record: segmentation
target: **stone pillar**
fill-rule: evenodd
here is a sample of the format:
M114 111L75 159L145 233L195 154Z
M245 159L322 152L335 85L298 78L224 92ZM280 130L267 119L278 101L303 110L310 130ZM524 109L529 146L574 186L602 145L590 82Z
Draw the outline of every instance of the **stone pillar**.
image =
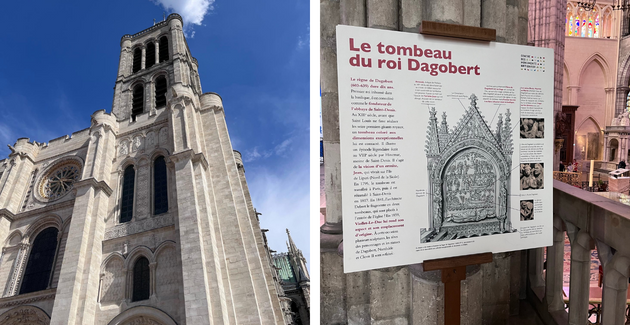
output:
M157 41L154 41L155 51L155 63L156 65L160 63L159 58L159 40L155 40Z
M574 325L580 325L587 324L589 305L590 267L591 261L590 251L594 248L594 243L588 233L581 229L578 234L573 236L571 244L571 259L569 301L570 299L569 318L569 324Z
M608 263L604 265L604 276L602 302L602 324L625 324L626 299L628 287L628 279L630 276L630 258L617 253L612 258Z
M131 42L129 38L124 37L121 43L121 52L119 62L118 77L128 76L131 72L132 53L131 50Z
M142 46L141 51L141 70L144 70L146 66L146 47L144 46Z
M609 87L610 88L605 88L606 95L605 114L605 119L604 121L605 125L610 125L612 121L612 119L616 116L615 113L615 88Z
M609 142L608 136L605 132L604 135L604 155L602 158L603 161L608 161L609 153L609 146L608 148Z
M108 214L109 198L112 192L111 187L107 184L110 180L111 163L115 153L114 145L117 129L117 123L113 115L107 114L103 111L98 111L92 115L93 123L82 180L74 184L76 192L72 217L68 232L66 246L58 283L52 318L50 324L57 325L65 324L69 325L90 324L95 323L95 311L97 307L98 295L98 289L102 259L102 244L105 226L105 219Z
M564 305L562 289L563 279L563 267L564 245L564 231L558 228L555 224L559 222L554 222L553 235L553 245L547 248L547 267L545 293L545 298L550 312L564 310ZM559 218L554 215L554 219Z
M529 0L529 42L537 47L545 47L554 49L554 119L557 114L562 112L562 89L564 66L565 23L566 17L567 0L556 1L550 0ZM554 152L553 166L558 166L560 161L559 152ZM554 124L553 134L555 135L555 122Z
M532 288L541 287L545 287L545 281L543 277L544 266L543 259L544 248L537 248L528 250L528 272L530 283Z
M190 151L185 151L180 154L176 154L170 157L175 163L175 175L177 194L177 200L179 216L179 240L181 248L182 259L184 303L186 313L185 317L188 324L212 324L212 313L210 309L209 291L206 266L206 262L201 225L201 221L196 194L199 190L196 186L195 177L197 176L195 170L202 168L199 163L193 163Z
M102 260L102 243L105 225L104 221L108 211L108 205L111 189L102 182L97 183L94 179L86 179L75 183L76 197L67 242L54 304L51 325L69 325L94 324L101 264Z
M325 224L321 228L322 232L332 234L342 234L341 178L340 163L338 93L336 43L336 25L340 23L340 14L347 23L365 24L365 2L348 0L340 1L325 0L320 2L320 30L321 40L320 44L321 78L322 123L325 169L325 184L326 206ZM345 10L342 14L340 10L340 6Z
M390 30L398 30L398 12L399 14L398 6L399 0L367 0L367 26L370 28L374 28Z
M402 324L410 322L408 318L412 297L409 293L411 288L409 272L406 267L393 267L368 271L369 277L369 295L370 299L369 304L370 317L373 324L384 323Z

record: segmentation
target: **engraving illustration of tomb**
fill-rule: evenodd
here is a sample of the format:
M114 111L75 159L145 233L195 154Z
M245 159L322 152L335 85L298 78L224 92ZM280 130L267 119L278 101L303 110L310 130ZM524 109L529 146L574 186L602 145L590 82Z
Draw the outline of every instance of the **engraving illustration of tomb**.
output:
M427 160L429 190L431 194L428 207L429 228L421 230L421 242L432 242L513 232L509 215L510 207L510 174L513 149L512 130L509 108L505 114L505 122L499 113L496 131L492 131L478 109L476 97L473 93L470 97L470 105L456 127L450 131L446 119L446 112L442 112L442 121L438 126L435 107L431 108L425 149Z

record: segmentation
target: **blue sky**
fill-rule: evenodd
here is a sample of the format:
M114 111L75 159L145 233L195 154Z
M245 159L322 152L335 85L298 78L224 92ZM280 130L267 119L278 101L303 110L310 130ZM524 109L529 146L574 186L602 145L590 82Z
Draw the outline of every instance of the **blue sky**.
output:
M149 27L166 13L176 12L183 16L188 43L193 56L198 59L201 83L204 92L212 91L222 95L232 146L242 153L254 205L261 214L262 228L267 228L270 247L278 251L286 251L286 227L310 264L308 219L309 215L309 0L279 0L267 1L245 0L141 0L127 1L113 0L108 1L10 1L5 4L4 28L0 40L0 160L10 154L6 144L13 144L20 136L43 142L89 127L91 113L103 109L111 112L114 84L117 72L121 37L125 34L133 34Z

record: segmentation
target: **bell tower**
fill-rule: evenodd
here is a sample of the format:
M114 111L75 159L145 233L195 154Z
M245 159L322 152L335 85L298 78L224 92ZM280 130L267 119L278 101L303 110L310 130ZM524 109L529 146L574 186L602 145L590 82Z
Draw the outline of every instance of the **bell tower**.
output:
M121 40L121 49L112 110L119 120L129 119L134 122L138 116L144 114L155 115L157 109L164 107L173 94L188 92L198 97L202 94L199 78L197 61L191 54L183 33L183 21L181 16L177 14L171 14L164 20L147 29L132 35L124 35Z

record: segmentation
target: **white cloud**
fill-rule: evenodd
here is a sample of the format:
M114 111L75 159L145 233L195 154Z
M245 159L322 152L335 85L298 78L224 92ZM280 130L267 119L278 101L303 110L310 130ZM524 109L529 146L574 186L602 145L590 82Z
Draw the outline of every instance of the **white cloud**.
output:
M206 14L214 9L213 4L215 0L151 0L156 4L161 5L166 11L177 13L181 15L184 21L184 32L191 38L193 38L195 34L192 25L200 26L201 25Z
M307 51L310 47L310 26L307 26L307 29L305 34L303 35L299 35L298 38L297 49L300 50L306 47L307 49Z
M301 250L310 264L309 219L310 204L309 177L309 167L306 159L302 159L307 155L303 152L300 156L272 169L262 169L248 170L246 174L254 206L262 215L260 216L261 228L271 229L267 234L270 248L279 252L287 252L286 243L287 239L285 228L288 228L295 243Z
M285 152L287 148L293 141L294 140L290 138L285 140L274 148L276 154L279 155L280 155Z

